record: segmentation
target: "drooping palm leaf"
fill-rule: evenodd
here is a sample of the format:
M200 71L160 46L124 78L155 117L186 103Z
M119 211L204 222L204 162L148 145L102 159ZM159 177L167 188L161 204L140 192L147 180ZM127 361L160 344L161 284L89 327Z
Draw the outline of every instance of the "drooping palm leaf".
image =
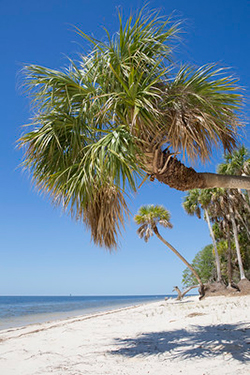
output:
M184 153L191 159L199 158L204 161L209 159L212 151L212 146L222 144L225 150L232 150L236 144L236 137L239 120L235 112L240 108L242 97L237 91L240 88L236 86L237 80L230 76L226 77L223 69L216 68L216 65L208 65L195 70L193 67L187 66L182 67L174 78L169 84L166 89L163 98L163 105L166 115L166 141L170 143L174 150Z

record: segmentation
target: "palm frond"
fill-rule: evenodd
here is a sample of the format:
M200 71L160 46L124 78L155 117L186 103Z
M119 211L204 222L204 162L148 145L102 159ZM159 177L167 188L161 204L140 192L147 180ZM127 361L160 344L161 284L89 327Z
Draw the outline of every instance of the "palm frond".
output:
M104 246L109 249L116 248L118 243L118 236L120 233L120 227L124 225L125 216L128 216L129 212L123 195L116 187L107 185L107 186L98 187L92 200L88 202L83 212L82 213L84 222L91 231L91 235L95 245ZM80 212L77 214L81 214L81 210Z
M218 69L215 64L203 66L197 70L191 67L187 66L182 67L173 80L167 87L165 92L163 104L166 115L167 131L167 140L176 152L180 151L185 154L191 159L201 158L204 161L209 159L212 151L212 146L218 146L221 142L225 150L231 151L237 144L236 136L238 127L241 126L237 112L242 107L242 95L239 93L240 89L237 85L237 80L231 76L224 76L225 69Z
M162 206L158 205L144 205L139 208L138 214L134 216L134 221L140 226L137 232L140 238L144 238L145 242L148 242L149 238L153 235L155 227L159 224L167 228L171 228L173 227L170 221L170 215L169 211Z
M218 165L217 170L218 173L222 174L239 175L244 175L242 174L249 175L250 173L250 154L248 149L243 145L242 146L235 150L231 153L228 153L224 154L224 162Z

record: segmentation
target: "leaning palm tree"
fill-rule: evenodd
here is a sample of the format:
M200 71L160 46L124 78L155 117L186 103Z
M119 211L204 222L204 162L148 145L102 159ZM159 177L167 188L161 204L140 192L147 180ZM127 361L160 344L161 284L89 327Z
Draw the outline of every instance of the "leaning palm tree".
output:
M200 291L200 298L204 297L204 286L201 279L196 271L186 259L169 243L162 237L158 230L157 225L159 224L166 228L172 228L172 224L170 222L170 215L169 211L162 206L156 205L145 205L139 208L138 214L134 218L135 222L140 226L137 232L140 238L143 238L147 243L149 239L154 234L171 250L179 257L190 270L193 274L197 280L200 286L199 293Z
M216 267L217 273L217 281L222 282L221 268L220 264L220 260L219 256L216 242L211 223L209 215L209 206L211 203L212 193L213 189L206 189L202 190L198 189L194 189L190 191L187 194L184 199L183 206L184 210L190 215L196 215L200 220L201 216L201 209L203 209L205 214L205 219L208 225L209 231L213 242L213 246L215 254Z
M198 173L194 169L189 168L175 157L179 154L182 159L207 161L211 157L213 147L222 145L225 150L231 151L237 144L237 133L241 124L238 115L242 100L236 80L231 76L225 76L225 71L214 64L197 68L187 65L181 66L177 72L173 67L172 46L180 27L152 12L148 15L142 10L134 20L132 16L124 24L120 15L120 30L113 36L107 35L106 41L99 41L76 29L92 46L90 54L82 55L78 63L70 61L68 68L62 71L50 69L36 65L29 65L24 68L25 84L34 106L34 114L30 130L20 138L20 143L25 149L24 167L30 170L37 187L50 196L55 204L60 204L76 218L83 221L90 229L95 243L110 248L115 247L120 228L128 211L124 196L131 188L134 192L146 178L159 181L179 190L189 190L195 188L210 188L220 186L235 188L250 188L250 179L246 177Z

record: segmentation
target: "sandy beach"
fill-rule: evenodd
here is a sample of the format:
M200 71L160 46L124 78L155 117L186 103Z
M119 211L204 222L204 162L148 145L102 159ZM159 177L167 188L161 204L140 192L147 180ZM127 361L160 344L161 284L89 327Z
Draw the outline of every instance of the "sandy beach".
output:
M36 375L40 374L75 375L91 374L96 375L130 375L135 374L144 375L148 374L161 375L187 374L208 375L250 374L250 295L239 297L211 297L199 302L198 297L188 297L179 303L172 299L96 314L0 331L0 375Z

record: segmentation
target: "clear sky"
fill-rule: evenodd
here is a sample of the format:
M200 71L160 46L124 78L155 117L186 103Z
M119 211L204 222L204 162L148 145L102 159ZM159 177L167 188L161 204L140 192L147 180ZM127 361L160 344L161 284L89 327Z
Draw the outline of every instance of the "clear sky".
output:
M112 32L116 31L118 23L116 10L120 5L125 16L144 5L142 1L122 0L22 0L0 0L1 74L1 170L0 197L1 201L0 272L0 295L108 295L133 294L170 294L174 285L181 285L182 272L185 267L180 260L154 237L147 244L138 239L132 218L142 204L163 204L172 214L173 230L162 229L161 233L171 243L191 262L198 251L211 242L205 222L186 215L181 206L185 194L171 189L159 183L146 183L130 201L131 219L127 224L117 252L111 254L91 244L90 235L81 224L73 222L69 216L64 216L59 208L51 207L49 200L32 187L29 176L18 167L22 159L22 151L16 149L16 141L22 132L21 126L29 122L30 114L29 100L19 90L19 73L23 63L32 63L58 69L67 66L67 56L76 59L79 52L88 50L88 44L72 30L74 24L85 32L101 39L104 35L102 25ZM184 19L182 41L177 50L177 58L183 62L190 62L199 65L218 61L221 66L231 66L249 96L250 79L249 75L250 9L250 2L246 0L212 0L208 1L192 0L152 0L148 8L160 8L163 16L173 14L178 19ZM213 161L204 167L196 166L199 170L214 171L217 163L221 161L220 153L215 154ZM245 113L249 116L249 103L246 103ZM250 132L246 126L246 138Z

